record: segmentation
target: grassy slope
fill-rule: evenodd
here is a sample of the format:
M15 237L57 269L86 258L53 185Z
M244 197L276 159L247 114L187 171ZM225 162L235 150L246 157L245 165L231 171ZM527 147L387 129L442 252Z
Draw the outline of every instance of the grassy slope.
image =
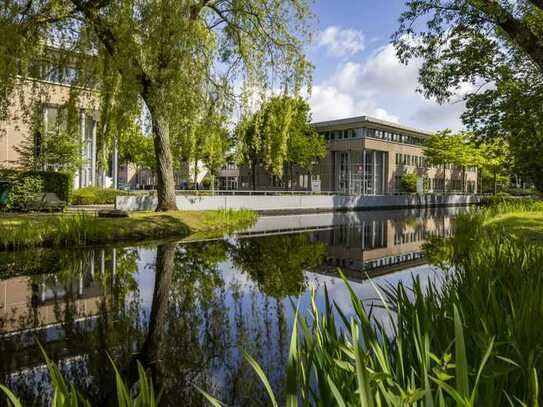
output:
M487 223L490 226L503 228L517 235L536 241L543 243L543 211L513 211L497 215L489 220Z
M78 246L88 244L125 241L137 241L147 239L156 239L172 237L183 238L193 234L200 237L220 236L226 232L245 228L253 224L256 218L256 214L249 211L177 211L165 213L145 212L132 213L129 218L102 218L86 215L40 215L0 216L0 248L19 248L41 246Z

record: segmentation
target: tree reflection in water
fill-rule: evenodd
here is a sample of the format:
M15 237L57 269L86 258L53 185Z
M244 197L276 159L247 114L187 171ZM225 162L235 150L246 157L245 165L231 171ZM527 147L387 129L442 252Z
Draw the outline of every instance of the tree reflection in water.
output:
M310 241L307 234L236 241L215 241L178 246L173 243L160 244L156 250L156 259L149 258L150 249L91 249L79 251L34 251L0 256L0 283L19 287L23 304L14 305L9 321L0 327L0 381L8 384L24 399L25 405L47 405L49 384L35 340L40 340L51 358L60 362L61 369L68 379L77 385L88 399L99 405L107 405L114 400L114 379L108 356L112 357L125 376L135 381L135 361L140 360L149 370L155 383L164 389L164 404L169 405L205 405L194 385L206 388L226 401L240 405L266 405L266 400L260 384L239 353L241 346L254 355L269 369L275 387L281 387L288 328L284 297L297 295L305 288L304 271L320 264L325 248L321 243ZM146 297L147 287L141 275L152 275L153 279L152 299Z

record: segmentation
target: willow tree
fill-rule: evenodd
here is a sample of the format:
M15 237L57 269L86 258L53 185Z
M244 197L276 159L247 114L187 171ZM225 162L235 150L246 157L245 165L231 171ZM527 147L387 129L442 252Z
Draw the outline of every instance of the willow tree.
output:
M60 43L59 53L69 54L72 60L84 60L88 63L101 63L109 78L120 77L118 91L111 96L118 99L117 107L131 106L142 100L150 115L155 154L158 185L158 210L176 209L170 131L179 107L187 103L187 98L206 88L205 83L213 83L219 76L238 77L248 84L257 84L262 87L278 78L297 87L307 78L309 68L302 51L303 40L308 36L309 6L307 0L99 0L11 0L0 4L0 36L3 40L0 46L0 96L5 110L18 74L26 74L31 60L43 54L43 43ZM108 94L106 86L101 93Z

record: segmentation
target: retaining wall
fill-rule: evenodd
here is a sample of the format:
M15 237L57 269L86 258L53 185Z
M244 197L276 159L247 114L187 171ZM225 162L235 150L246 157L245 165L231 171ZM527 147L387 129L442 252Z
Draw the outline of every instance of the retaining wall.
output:
M386 209L443 206L459 206L479 204L479 197L475 195L405 195L371 196L317 195L227 195L209 196L177 195L177 209L186 210L251 209L260 212L285 211L321 211L372 209ZM145 195L147 196L116 196L116 208L130 211L143 210L154 210L158 204L156 196Z

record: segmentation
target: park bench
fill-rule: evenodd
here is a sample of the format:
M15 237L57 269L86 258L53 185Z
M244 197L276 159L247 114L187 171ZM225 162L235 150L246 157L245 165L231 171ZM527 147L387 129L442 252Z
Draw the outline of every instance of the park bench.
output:
M65 201L59 199L56 193L47 192L45 193L38 193L33 195L29 202L28 209L38 211L42 210L55 211L62 211L66 205Z

